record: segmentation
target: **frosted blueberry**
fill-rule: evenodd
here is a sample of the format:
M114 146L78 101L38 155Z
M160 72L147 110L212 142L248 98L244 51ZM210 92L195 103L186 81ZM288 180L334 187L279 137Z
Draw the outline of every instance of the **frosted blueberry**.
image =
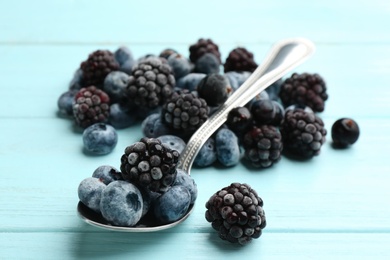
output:
M176 80L183 77L190 73L192 68L191 64L189 60L183 56L177 53L174 53L170 55L167 60L173 71Z
M136 115L123 106L118 103L113 103L110 107L109 122L114 128L119 129L123 129L131 126L135 124L137 121Z
M92 177L100 179L103 183L107 185L112 182L117 180L121 180L122 179L121 172L116 169L115 167L107 165L103 165L101 166L100 166L93 172Z
M242 72L230 71L231 72L226 72L224 75L229 79L231 87L235 90L241 86L249 77L251 74L251 72L243 71Z
M190 91L195 91L197 86L202 79L207 75L203 73L191 73L177 80L176 85L177 88L182 89L186 89Z
M223 128L218 131L216 135L216 148L217 158L220 163L225 166L233 166L237 164L240 160L241 155L240 153L240 149L237 136L231 130L227 128Z
M57 103L59 110L60 115L65 116L73 116L73 106L75 95L77 94L78 90L74 90L76 89L72 90L69 90L60 95L59 99L58 99Z
M78 187L78 196L81 202L89 208L97 212L100 212L100 207L101 195L106 186L101 179L92 177L88 177L81 181Z
M142 133L143 133L145 137L154 138L156 138L162 135L166 135L169 134L170 130L166 125L161 122L161 117L160 113L155 113L150 115L143 120L141 125Z
M174 135L163 135L156 138L158 139L166 146L173 150L175 150L179 152L180 154L183 151L186 145L182 138L179 137Z
M114 225L121 226L132 226L136 225L142 216L143 208L143 199L140 190L134 185L125 181L119 180L110 183L102 193L100 204L100 209L102 214L105 219Z
M177 175L174 183L173 186L180 185L181 185L187 188L190 193L191 197L191 204L193 204L197 198L198 192L197 186L193 178L188 174L184 171L180 169L177 169Z
M112 126L102 123L96 123L86 128L83 132L83 142L85 150L90 153L99 155L106 154L110 153L115 147L118 141L118 137L116 131Z
M195 71L199 73L210 74L215 73L219 73L220 71L220 62L218 58L214 54L210 53L205 53L205 54L200 57L200 58L196 60L195 65Z
M80 90L82 87L83 86L82 81L83 77L83 73L81 68L80 68L76 70L69 84L69 90Z
M130 79L130 76L124 72L120 71L113 71L108 74L105 78L104 82L103 89L110 97L111 102L117 102L124 97L124 93Z
M217 159L216 151L215 146L215 142L214 138L210 137L201 148L194 161L194 165L200 167L204 167L212 165Z
M154 210L154 214L157 220L163 224L170 223L180 219L185 215L190 205L191 201L191 197L190 193L188 189L181 185L173 186L163 194L155 201Z
M122 46L115 51L114 56L116 60L119 64L120 66L119 70L124 72L128 74L132 74L131 73L132 68L135 63L134 57L133 56L131 52L127 47L123 46Z

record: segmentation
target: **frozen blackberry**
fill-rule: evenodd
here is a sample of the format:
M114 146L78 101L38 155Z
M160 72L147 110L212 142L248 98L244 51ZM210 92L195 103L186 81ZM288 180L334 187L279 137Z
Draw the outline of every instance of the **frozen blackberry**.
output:
M75 95L75 101L73 105L73 115L75 119L76 124L82 128L86 128L93 124L107 121L110 113L110 99L108 95L103 91L99 89L94 86L90 86L82 89Z
M197 91L200 97L204 99L209 106L218 106L223 104L227 99L232 91L232 89L227 78L225 76L218 74L210 74L204 78L200 81L197 87Z
M281 126L281 130L284 148L286 152L295 157L307 159L317 155L320 153L320 149L325 141L327 132L324 126L322 119L313 113L305 111L303 108L288 109L285 114L284 121Z
M194 44L189 47L190 56L190 60L194 63L202 56L206 53L211 53L215 55L218 59L221 64L221 55L219 51L219 47L210 39L205 39L201 38Z
M83 75L82 82L85 87L93 85L98 87L102 86L105 78L110 72L115 71L119 69L119 63L116 61L113 53L107 50L97 50L89 55L88 59L81 63L80 67L82 71Z
M144 107L149 109L153 109L159 106L168 98L172 95L175 83L175 79L170 66L162 62L161 58L147 58L133 67L126 90L126 98L130 105L135 105L139 107Z
M253 119L252 115L248 108L244 107L237 107L232 109L229 113L227 117L226 123L229 128L239 136L243 135L252 125Z
M349 118L341 118L334 122L331 129L331 134L334 145L337 147L343 148L353 144L358 140L360 133L359 127L358 125L353 119Z
M212 227L217 231L221 239L226 240L232 243L238 243L242 245L248 244L252 240L260 237L266 225L266 218L263 208L263 200L258 195L256 191L246 184L232 183L231 185L224 188L212 195L206 204L207 209L205 215L206 220L212 223Z
M271 166L279 161L281 157L281 153L283 149L282 137L280 131L275 126L269 125L262 125L257 127L255 126L244 135L242 139L243 146L245 150L245 158L255 167L262 168L266 168Z
M121 158L121 164L120 169L122 173L122 177L126 180L154 192L164 192L174 183L176 176L176 166L180 154L176 150L172 150L162 144L160 140L153 138L148 138L144 137L139 141L126 148L124 153Z
M326 85L323 79L320 75L316 74L302 73L303 74L294 73L282 83L279 94L282 102L285 107L295 104L309 106L315 112L320 112L324 111L325 102L328 98L327 90Z
M253 53L249 52L246 48L240 47L233 49L229 54L224 64L224 72L235 71L246 71L253 72L257 67L258 66L254 60Z
M197 97L194 93L190 92L189 93L183 92L181 93L175 92L172 96L170 100L163 105L161 115L162 122L170 128L178 133L183 134L191 134L197 130L208 118L209 108L205 100Z

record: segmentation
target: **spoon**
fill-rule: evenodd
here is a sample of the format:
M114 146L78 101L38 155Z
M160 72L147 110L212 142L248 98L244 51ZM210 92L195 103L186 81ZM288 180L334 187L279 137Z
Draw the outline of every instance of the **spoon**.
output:
M313 43L307 39L299 38L286 39L276 43L272 48L263 62L251 75L228 99L193 135L188 142L179 159L178 168L190 174L191 167L199 150L209 137L226 121L228 113L232 109L246 104L258 94L296 67L313 54L315 48ZM86 207L83 203L79 202L77 208L78 214L82 220L91 225L101 228L113 231L132 232L151 232L158 231L174 227L187 219L193 210L193 205L191 205L186 214L180 219L172 223L161 225L153 222L153 219L142 219L136 226L130 227L114 226L108 223L101 215Z

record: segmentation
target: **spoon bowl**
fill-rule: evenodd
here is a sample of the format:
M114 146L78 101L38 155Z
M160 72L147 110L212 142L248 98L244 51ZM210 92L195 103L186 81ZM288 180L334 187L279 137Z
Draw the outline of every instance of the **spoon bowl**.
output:
M311 41L300 38L282 40L275 44L263 62L251 75L228 99L193 135L188 142L179 159L178 168L190 174L191 167L199 150L206 141L225 121L230 110L236 107L245 105L259 93L275 82L312 55L315 49L314 45ZM113 231L132 232L153 232L171 228L181 223L188 218L194 208L193 203L184 216L180 219L172 223L161 225L151 218L145 217L135 226L130 227L114 226L107 222L100 214L95 212L87 207L80 201L77 207L78 214L82 220L91 225L101 228Z

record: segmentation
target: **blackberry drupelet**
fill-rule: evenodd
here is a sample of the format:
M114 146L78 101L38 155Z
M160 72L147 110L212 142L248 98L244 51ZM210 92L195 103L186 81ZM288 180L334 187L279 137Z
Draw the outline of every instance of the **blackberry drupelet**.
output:
M324 126L322 119L313 113L305 111L304 109L298 108L294 109L286 110L284 121L282 124L280 129L282 134L284 150L294 157L298 157L308 159L319 154L321 146L325 141L327 132Z
M211 53L215 55L218 59L221 64L221 55L219 51L219 47L210 39L205 39L201 38L194 44L189 47L190 56L190 60L194 63L202 56L206 53Z
M260 237L266 225L266 218L263 208L263 200L258 195L256 191L246 184L232 183L231 185L224 188L212 195L206 204L207 209L205 215L206 220L212 223L212 227L217 231L221 239L226 240L232 243L238 243L242 245L248 244L252 240Z
M131 75L125 93L129 105L134 105L140 107L144 107L148 109L153 109L159 106L172 95L175 84L175 79L170 66L162 61L160 58L148 58L141 61L133 67Z
M230 52L224 64L224 72L235 71L246 71L253 72L257 67L258 66L254 60L253 53L249 52L246 48L241 47L237 47Z
M120 171L121 169L123 179L154 192L164 192L174 183L176 176L176 166L180 154L176 150L172 150L162 144L160 140L153 138L148 138L144 137L137 142L126 148L124 153L121 158L121 162Z
M75 102L73 105L73 115L75 119L76 124L82 128L86 128L91 125L97 123L102 122L106 122L108 119L110 111L110 99L108 95L103 91L99 89L94 86L88 86L90 87L82 88L75 96Z
M291 77L287 78L283 83L280 90L279 95L283 104L285 107L296 104L301 105L306 105L312 108L313 112L320 112L324 111L325 102L328 98L327 89L326 84L321 76L317 74L301 73L303 74L294 73Z
M105 78L110 72L115 71L119 69L119 63L116 61L113 53L107 50L97 50L89 55L87 60L81 63L80 67L82 71L82 84L86 87L92 85L96 86L100 88L103 84Z
M161 113L161 121L171 129L176 132L180 135L186 135L194 133L208 118L209 108L205 100L197 97L195 93L189 92L174 92L170 100L163 105Z
M256 127L254 127L246 133L242 139L243 146L245 150L245 158L255 167L261 168L265 168L269 167L278 162L281 158L281 153L283 149L283 145L282 138L280 131L275 126L269 125L263 125Z

